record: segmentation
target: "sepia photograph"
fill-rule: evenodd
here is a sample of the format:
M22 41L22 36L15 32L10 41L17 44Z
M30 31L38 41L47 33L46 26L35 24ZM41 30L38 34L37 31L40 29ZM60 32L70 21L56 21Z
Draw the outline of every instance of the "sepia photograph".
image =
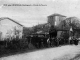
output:
M80 60L80 0L0 0L0 60Z

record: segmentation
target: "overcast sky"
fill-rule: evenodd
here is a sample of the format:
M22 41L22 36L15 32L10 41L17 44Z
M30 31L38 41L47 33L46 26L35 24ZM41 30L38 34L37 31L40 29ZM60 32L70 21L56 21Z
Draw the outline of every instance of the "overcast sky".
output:
M16 21L17 21L23 25L27 27L30 27L37 24L46 23L47 21L47 16L52 15L50 14L58 13L64 15L68 17L75 16L79 18L80 18L80 0L0 0L0 17L9 17L15 20ZM32 4L30 5L37 4L35 5L39 4L46 5L44 6L4 6L4 4L22 4L20 5L24 4L28 5Z

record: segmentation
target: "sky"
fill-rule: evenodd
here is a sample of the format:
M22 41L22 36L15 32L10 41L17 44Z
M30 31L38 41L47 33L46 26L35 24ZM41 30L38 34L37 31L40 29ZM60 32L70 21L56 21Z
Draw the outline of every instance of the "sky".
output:
M80 0L0 0L0 17L8 17L13 19L23 25L27 27L31 27L35 25L40 24L47 23L47 19L48 21L47 16L48 16L52 14L56 13L64 15L68 17L73 17L74 16L80 18ZM19 5L20 4L22 6L13 6L11 5L14 4L18 4ZM31 5L29 6L23 6L23 4L26 5ZM6 4L9 5L10 5L12 6L5 6ZM34 4L37 5L39 6L34 6Z

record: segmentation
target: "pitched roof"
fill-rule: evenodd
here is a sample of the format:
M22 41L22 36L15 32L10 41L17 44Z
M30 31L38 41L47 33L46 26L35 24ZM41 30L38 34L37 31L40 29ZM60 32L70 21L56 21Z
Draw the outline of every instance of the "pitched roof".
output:
M16 23L21 26L23 26L23 25L10 18L6 17L2 17L1 16L0 21L6 19L8 19Z
M80 19L76 17L70 17L68 18L67 18L63 21L67 20L76 21L78 21L79 24L80 20Z
M76 17L69 17L64 20L69 19L76 19L74 18L79 19Z
M64 24L65 28L69 28L71 26L74 28L80 28L80 19L79 19L76 17L70 17L68 18L67 18L60 23L63 24Z
M53 16L59 16L66 17L66 16L56 13L53 14L48 16L48 17Z

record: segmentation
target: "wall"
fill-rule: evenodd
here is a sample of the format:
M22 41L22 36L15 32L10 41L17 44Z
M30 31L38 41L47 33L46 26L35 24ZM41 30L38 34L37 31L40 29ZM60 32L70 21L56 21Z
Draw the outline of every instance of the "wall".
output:
M58 27L61 21L64 21L62 20L66 19L66 17L60 16L49 16L48 19L48 23L50 23L50 24L55 26Z

